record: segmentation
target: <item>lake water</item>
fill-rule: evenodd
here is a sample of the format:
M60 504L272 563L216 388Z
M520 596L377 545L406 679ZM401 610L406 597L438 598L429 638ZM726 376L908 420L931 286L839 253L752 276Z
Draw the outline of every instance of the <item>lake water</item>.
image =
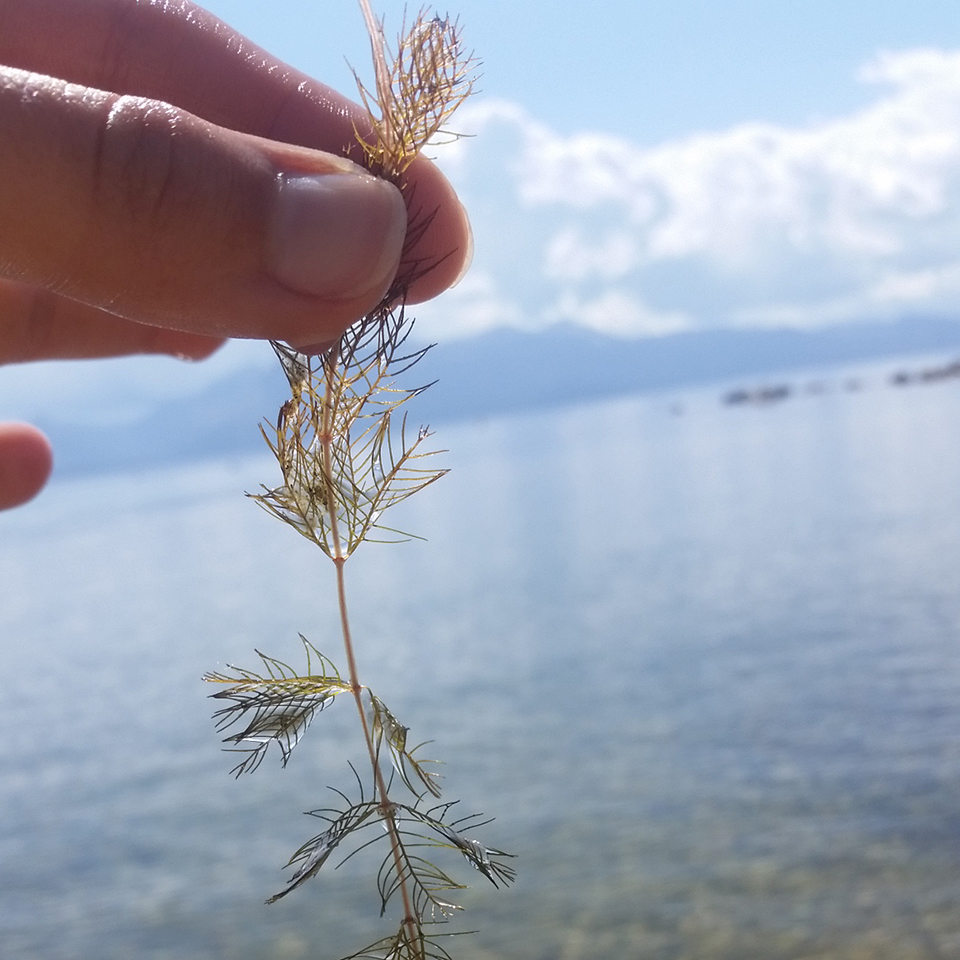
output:
M408 503L396 520L428 541L363 548L346 567L363 678L446 764L446 795L497 818L482 837L518 855L516 887L498 892L471 876L463 928L480 930L451 948L464 960L899 960L960 958L960 385L891 387L869 370L858 392L836 386L764 408L723 406L716 391L632 399L442 430L452 474ZM241 496L275 477L271 462L257 458L123 477L62 480L26 509L0 516L0 765L0 955L11 960L332 960L394 929L377 918L371 870L355 860L269 907L262 901L284 884L283 862L318 825L301 812L329 803L328 784L349 788L355 718L347 702L319 716L285 770L271 756L255 774L234 781L212 724L201 673L228 662L254 666L254 647L288 660L299 656L298 631L340 662L332 573L325 557Z

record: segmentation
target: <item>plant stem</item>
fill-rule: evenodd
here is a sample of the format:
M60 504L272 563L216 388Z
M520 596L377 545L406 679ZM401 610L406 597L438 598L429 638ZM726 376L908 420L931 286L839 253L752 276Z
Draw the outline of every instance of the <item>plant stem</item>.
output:
M387 786L379 761L378 751L368 720L362 697L364 687L360 684L349 621L345 587L344 568L346 562L339 530L338 506L333 484L332 455L335 388L334 384L340 362L339 347L334 347L328 355L325 364L325 396L320 439L324 475L327 479L327 507L336 573L339 614L351 689L358 712L369 756L381 813L389 835L392 855L399 883L404 913L403 922L419 959L426 960L420 936L420 922L415 912L408 888L403 858L401 854L402 844L395 818L394 807L388 796Z

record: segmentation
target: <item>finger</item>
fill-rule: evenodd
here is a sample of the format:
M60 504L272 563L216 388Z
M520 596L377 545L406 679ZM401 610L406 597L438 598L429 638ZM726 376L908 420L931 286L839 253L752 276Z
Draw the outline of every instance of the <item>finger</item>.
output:
M224 340L133 322L35 287L0 279L0 364L55 359L89 359L144 354L165 354L188 360L201 360L213 353Z
M53 463L51 446L44 434L30 425L19 423L0 423L0 510L16 507L30 500L42 489L50 475Z
M358 104L271 57L207 12L184 0L161 3L138 3L127 0L0 0L0 62L61 78L90 87L167 102L223 127L362 160L356 141L356 130L369 131L367 114ZM418 158L405 173L405 195L411 207L411 220L431 220L408 254L414 260L435 265L412 286L409 300L416 303L436 295L458 279L469 256L470 240L466 216L450 184L427 158Z
M398 190L339 157L259 139L218 127L168 105L79 87L48 77L3 67L0 82L0 272L9 279L40 286L62 277L56 292L131 320L218 337L254 337L313 343L333 339L381 300L396 272L407 228L407 212Z

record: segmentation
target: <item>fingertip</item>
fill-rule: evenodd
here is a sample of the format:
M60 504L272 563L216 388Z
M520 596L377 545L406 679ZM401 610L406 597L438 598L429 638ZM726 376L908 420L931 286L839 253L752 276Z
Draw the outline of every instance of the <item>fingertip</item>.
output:
M469 268L473 253L473 235L468 216L453 187L436 165L426 157L418 156L405 175L406 185L405 194L408 199L411 225L415 225L418 219L426 219L426 227L410 250L405 251L404 256L427 267L411 285L406 301L414 304L430 300L458 283Z
M34 498L44 487L52 471L53 461L52 448L48 439L39 429L28 424L18 423L1 423L0 428L0 510L9 509L23 504Z
M166 355L184 362L200 362L211 356L226 342L225 338L127 321L108 317L103 320L111 325L108 331L115 355ZM108 351L102 350L99 355L106 355Z
M163 331L163 341L159 348L159 352L168 354L179 360L186 362L199 362L207 359L221 348L226 341L224 338L218 338L173 331Z

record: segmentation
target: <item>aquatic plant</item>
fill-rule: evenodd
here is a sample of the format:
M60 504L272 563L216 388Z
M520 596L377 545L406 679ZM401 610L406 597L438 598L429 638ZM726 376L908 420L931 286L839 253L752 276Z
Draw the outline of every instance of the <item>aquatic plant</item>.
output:
M427 351L406 346L413 322L404 309L405 295L414 279L433 267L406 254L431 220L429 210L412 219L398 275L382 302L318 357L305 355L280 342L272 343L291 389L276 418L260 428L281 471L281 483L250 495L260 506L314 544L333 562L346 671L342 672L303 635L304 671L258 651L258 669L234 667L206 674L204 680L224 686L211 696L223 704L214 715L228 749L241 756L232 772L237 776L255 771L275 743L284 767L317 715L343 696L354 701L366 748L366 758L354 766L351 793L332 788L340 801L336 806L308 811L323 827L295 851L286 865L294 869L286 885L266 902L275 903L313 878L332 857L342 862L375 847L381 851L375 876L381 917L394 903L400 909L397 932L360 950L351 957L421 960L450 957L440 938L452 936L443 925L461 908L450 897L465 886L435 861L448 853L461 857L495 886L507 884L515 877L506 852L486 846L474 833L489 821L478 815L461 815L456 802L442 801L438 775L408 742L408 729L360 679L347 605L345 564L362 542L402 541L411 536L384 524L385 512L442 477L428 428L411 429L405 408L425 387L403 388L397 382ZM367 0L360 0L373 51L374 83L369 89L357 78L360 94L370 116L372 136L357 135L369 170L402 187L401 174L427 141L443 134L449 117L472 91L475 61L463 49L457 22L421 11L408 29L404 24L393 53Z

